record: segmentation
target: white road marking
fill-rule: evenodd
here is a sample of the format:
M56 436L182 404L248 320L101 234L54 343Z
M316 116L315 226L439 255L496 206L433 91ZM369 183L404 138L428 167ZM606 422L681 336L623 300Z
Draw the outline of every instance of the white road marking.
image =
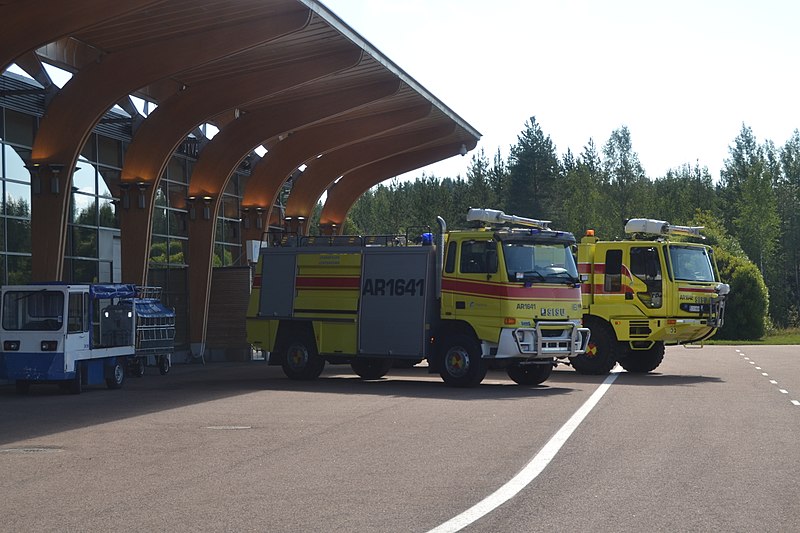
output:
M779 389L779 392L783 394L788 394L788 391L784 389Z
M770 380L770 383L773 384L777 385L777 381L775 380Z
M792 400L791 403L796 406L800 406L800 401L796 400Z
M749 362L751 365L755 365L755 362L751 361Z
M454 533L478 520L512 498L534 480L545 468L555 456L568 439L608 390L617 377L620 371L617 366L612 372L589 398L556 433L522 470L504 485L481 501L455 517L428 532L429 533Z
M762 372L762 376L768 376L768 373L764 372Z

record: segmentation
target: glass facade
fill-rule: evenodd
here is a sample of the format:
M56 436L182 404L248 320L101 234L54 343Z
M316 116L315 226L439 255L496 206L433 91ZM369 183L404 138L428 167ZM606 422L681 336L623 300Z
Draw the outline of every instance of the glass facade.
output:
M118 209L136 208L142 193L134 184L114 198L111 191L118 191L126 150L130 142L130 126L122 114L112 120L101 122L83 146L73 177L64 261L64 280L71 283L121 282L121 245ZM31 281L31 196L37 192L32 190L31 175L25 165L29 160L40 118L44 111L44 98L19 91L19 96L9 94L0 99L0 186L2 194L0 205L0 284L22 284ZM190 178L199 150L179 149L170 160L155 193L152 223L152 237L149 261L148 284L161 286L163 301L176 309L177 329L176 346L186 342L187 306L187 268L189 239L187 198ZM241 241L240 215L243 187L248 175L243 171L236 171L222 195L217 219L213 266L236 266L246 264ZM0 88L25 88L29 82L7 72L0 75ZM196 139L189 137L184 145L199 146Z

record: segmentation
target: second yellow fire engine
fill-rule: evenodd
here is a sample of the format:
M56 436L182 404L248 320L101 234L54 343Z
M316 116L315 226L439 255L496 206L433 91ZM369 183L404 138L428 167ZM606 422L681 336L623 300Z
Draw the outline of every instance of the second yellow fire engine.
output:
M668 237L677 235L701 238L700 227L675 226L663 221L648 219L631 219L626 222L625 229L630 238L622 241L599 241L590 229L578 245L578 265L582 284L584 323L591 331L591 341L586 353L572 359L572 365L579 373L600 374L609 372L617 362L627 371L644 373L652 371L662 362L666 345L699 343L712 336L723 323L725 299L730 287L720 281L712 248L699 243L672 241Z

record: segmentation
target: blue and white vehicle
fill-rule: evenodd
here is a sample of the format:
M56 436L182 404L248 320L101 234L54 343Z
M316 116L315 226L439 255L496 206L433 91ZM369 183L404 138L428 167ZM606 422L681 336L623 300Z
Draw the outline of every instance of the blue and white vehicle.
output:
M18 393L26 393L32 383L55 383L71 393L79 394L86 385L106 384L111 390L122 387L127 371L141 377L148 360L156 362L162 375L170 369L175 332L175 312L160 303L160 288L120 284L73 285L60 283L2 286L0 300L2 307L0 326L0 379L14 381Z

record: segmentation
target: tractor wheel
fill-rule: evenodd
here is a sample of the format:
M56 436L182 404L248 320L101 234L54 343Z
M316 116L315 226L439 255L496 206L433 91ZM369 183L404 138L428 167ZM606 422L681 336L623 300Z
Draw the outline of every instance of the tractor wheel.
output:
M145 362L144 357L138 356L133 358L128 368L131 370L131 375L135 377L140 378L144 375L145 371Z
M116 360L111 368L111 374L105 379L107 388L112 389L120 389L123 385L125 378L125 371L124 366L119 359Z
M351 363L352 370L364 380L376 380L386 375L393 366L393 360L388 358L356 357Z
M447 385L455 387L473 387L479 385L488 371L487 361L481 357L480 345L473 337L461 334L444 337L440 345L440 375Z
M521 364L517 363L507 367L507 373L510 379L520 385L539 385L550 377L553 369L553 364Z
M82 366L80 363L76 362L75 365L75 376L69 383L67 390L70 394L76 395L81 393L83 389Z
M665 352L665 347L663 342L656 342L649 350L633 350L629 349L625 350L625 355L619 358L619 364L627 371L631 373L647 373L652 371L660 365L663 360Z
M610 326L604 323L593 321L590 326L591 332L591 336L585 353L571 358L571 364L578 373L584 374L597 375L608 374L615 365L617 357L616 350L616 346L617 342L613 331Z

